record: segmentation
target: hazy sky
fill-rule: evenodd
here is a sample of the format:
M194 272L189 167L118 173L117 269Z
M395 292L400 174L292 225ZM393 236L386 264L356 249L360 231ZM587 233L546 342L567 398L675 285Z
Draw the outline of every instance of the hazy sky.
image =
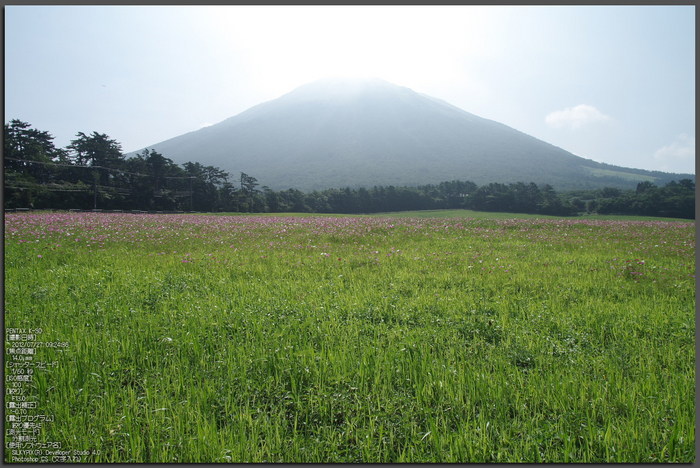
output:
M375 76L444 100L473 114L498 121L588 159L629 167L695 174L695 6L492 7L448 6L5 6L5 124L16 117L54 135L56 146L66 147L78 132L102 132L121 143L127 153L221 121L262 102L274 99L298 86L323 77L341 75Z

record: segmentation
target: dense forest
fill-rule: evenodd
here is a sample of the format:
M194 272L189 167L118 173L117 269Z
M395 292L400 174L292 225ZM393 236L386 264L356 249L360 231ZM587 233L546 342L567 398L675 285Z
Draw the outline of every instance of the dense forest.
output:
M306 193L293 188L277 191L259 185L256 178L244 173L234 179L220 168L189 161L180 166L156 151L146 149L135 157L126 158L119 143L106 135L94 132L88 136L80 131L66 148L56 148L50 133L31 128L30 124L15 119L5 125L4 156L4 202L6 210L19 208L64 210L75 209L81 210L245 212L375 213L397 211L443 209L464 209L571 216L586 213L660 216L695 219L695 183L691 180L671 181L661 188L650 182L640 182L634 190L622 190L611 187L558 194L551 185L519 182L507 184L491 183L480 187L470 181L452 181L418 186L327 189Z

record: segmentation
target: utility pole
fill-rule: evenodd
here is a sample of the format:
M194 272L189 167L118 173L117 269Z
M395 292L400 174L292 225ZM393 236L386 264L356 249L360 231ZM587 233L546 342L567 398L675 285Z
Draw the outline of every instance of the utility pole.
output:
M94 200L93 209L96 209L97 197L97 171L95 168L94 173Z
M192 199L193 190L192 183L193 177L190 177L189 179L190 191L190 211L194 211L193 208L193 197Z

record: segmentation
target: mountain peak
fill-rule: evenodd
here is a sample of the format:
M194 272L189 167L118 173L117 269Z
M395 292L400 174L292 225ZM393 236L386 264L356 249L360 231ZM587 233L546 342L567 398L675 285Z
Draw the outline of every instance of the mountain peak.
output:
M246 172L274 190L295 188L306 191L316 189L382 185L421 185L452 180L468 180L478 184L524 182L547 183L562 189L614 186L635 186L638 180L657 180L658 175L639 170L618 168L586 160L500 123L476 116L443 101L375 77L356 77L341 76L323 78L301 86L278 98L255 106L220 123L151 146L178 164L194 159L205 165L217 166L230 173Z
M340 75L321 78L301 86L318 87L375 87L380 86L397 88L398 86L383 79L373 76L351 75Z
M300 86L279 98L280 101L318 101L322 100L337 101L345 101L354 99L367 94L371 94L391 92L408 89L391 83L378 77L352 76L345 76L335 76L322 78Z

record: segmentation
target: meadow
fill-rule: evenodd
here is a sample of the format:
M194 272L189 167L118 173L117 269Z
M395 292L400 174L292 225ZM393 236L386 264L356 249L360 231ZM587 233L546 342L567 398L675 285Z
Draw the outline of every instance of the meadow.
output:
M695 462L695 225L691 222L631 221L585 219L496 219L417 217L228 216L83 213L5 213L5 328L41 329L40 341L68 343L64 348L38 348L36 360L59 363L35 372L20 397L37 404L37 412L55 416L38 429L36 439L79 452L82 462ZM17 459L6 443L5 462ZM6 353L5 375L13 373Z

